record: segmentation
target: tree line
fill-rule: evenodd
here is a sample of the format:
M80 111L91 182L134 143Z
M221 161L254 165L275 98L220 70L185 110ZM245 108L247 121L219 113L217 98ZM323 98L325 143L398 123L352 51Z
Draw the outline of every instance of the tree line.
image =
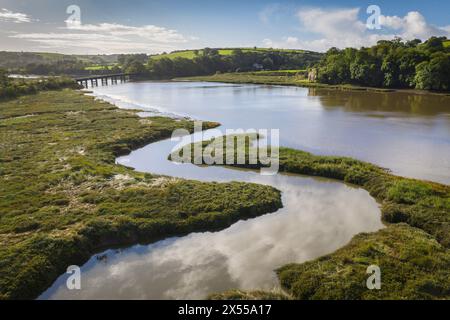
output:
M71 88L75 89L80 87L74 80L70 78L60 77L54 77L42 79L16 79L10 78L5 70L0 69L0 100L14 98L23 95L36 93L40 91L61 89L66 88Z
M120 72L120 67L113 70L110 66L117 62L121 55L71 55L48 53L18 52L10 52L0 51L0 68L8 70L11 73L41 75L45 76L58 75L88 75L93 73L98 74L113 72ZM89 70L93 66L105 66L105 68L95 68L95 70Z
M409 88L446 91L450 91L450 51L449 40L445 37L432 37L424 42L417 40L403 41L399 38L392 40L382 40L372 47L359 49L351 48L342 49L331 48L324 54L306 51L266 49L233 49L230 54L220 54L220 50L208 48L193 51L194 58L183 58L153 57L146 54L129 54L117 56L117 64L113 68L89 70L86 68L93 64L84 60L69 56L50 63L24 53L19 56L23 61L33 61L24 66L25 73L40 75L74 75L116 73L123 72L134 74L144 79L169 79L177 77L211 75L219 73L267 70L316 69L317 81L327 84L349 84L363 86L390 88Z
M317 67L318 81L327 84L351 84L364 86L390 88L409 88L446 91L450 90L450 48L444 44L448 41L446 37L432 37L423 43L419 40L403 41L399 38L390 41L384 40L380 41L374 46L360 49L348 48L341 50L334 48L329 49Z
M206 48L201 50L195 50L193 59L179 57L172 59L166 57L155 59L151 57L146 64L130 56L125 62L122 69L127 73L141 74L141 75L155 79L168 79L176 77L190 76L211 75L216 73L253 71L258 70L305 69L314 65L320 60L321 54L310 52L293 51L267 50L249 50L235 49L228 55L221 55L217 49Z
M88 64L79 60L75 59L60 60L50 63L30 63L25 65L21 71L26 74L41 75L45 75L80 74L80 75L89 73L85 69L88 65Z

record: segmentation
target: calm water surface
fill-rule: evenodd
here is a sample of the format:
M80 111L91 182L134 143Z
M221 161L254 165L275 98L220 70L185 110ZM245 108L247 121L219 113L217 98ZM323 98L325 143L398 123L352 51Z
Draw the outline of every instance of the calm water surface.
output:
M257 172L217 167L198 167L191 165L177 165L166 160L176 142L165 140L145 147L117 160L120 163L143 171L203 181L243 181L271 185L282 191L284 208L275 213L237 223L225 230L213 233L195 233L184 237L167 239L150 245L139 245L119 250L109 250L93 257L82 268L82 291L69 291L64 287L68 275L63 275L39 298L44 299L187 299L203 298L212 293L234 288L251 289L270 289L277 286L274 269L290 262L303 262L334 251L344 245L357 233L375 231L382 228L378 206L366 191L336 181L291 175L261 176ZM299 88L198 83L130 83L112 87L95 88L95 94L124 108L144 108L148 115L161 113L217 121L224 125L220 128L279 128L281 144L323 154L349 155L388 167L400 174L444 182L449 182L450 137L448 99L438 96L414 96L407 94L350 93Z
M134 106L144 106L149 110L161 110L169 113L193 117L197 119L217 121L223 124L223 128L279 128L281 145L321 154L350 156L377 164L390 169L398 175L430 180L450 184L450 96L428 95L417 95L402 93L347 92L289 87L200 83L153 83L144 82L96 88L96 93L117 99L122 103L127 102Z

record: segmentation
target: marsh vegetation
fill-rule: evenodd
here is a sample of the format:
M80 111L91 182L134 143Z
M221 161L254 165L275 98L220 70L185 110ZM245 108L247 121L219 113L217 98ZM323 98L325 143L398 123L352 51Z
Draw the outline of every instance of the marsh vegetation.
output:
M193 122L184 119L178 120L159 117L139 118L134 110L123 110L71 90L41 92L0 103L0 131L2 138L0 163L1 175L0 248L1 298L5 299L38 297L71 264L81 264L95 253L107 248L138 243L147 243L190 232L222 229L239 220L275 211L282 206L280 192L271 187L245 183L207 183L139 172L115 164L115 158L152 142L168 137L177 128L193 129ZM357 235L350 244L334 253L302 264L290 264L277 270L280 283L288 293L232 291L212 298L293 298L310 299L447 298L449 294L449 190L447 185L399 177L376 165L346 157L318 156L289 148L280 148L280 167L283 172L331 178L357 185L367 190L380 204L387 228L379 232ZM380 264L383 274L383 291L369 291L365 289L366 269L369 264ZM215 128L219 124L207 122L203 129ZM250 167L257 170L261 163Z
M5 71L0 69L0 101L13 98L24 95L31 94L35 94L41 91L51 90L55 90L67 88L77 89L80 88L76 82L69 78L64 77L60 78L53 77L49 78L26 79L20 78L15 79L8 77L8 75Z
M449 298L450 294L450 282L449 278L450 262L450 188L446 185L394 176L387 170L368 163L345 157L316 156L306 152L287 148L280 148L280 170L284 172L332 178L363 187L380 203L383 221L387 224L387 228L374 233L357 235L347 246L330 255L302 264L290 264L277 270L281 285L294 297L300 299L433 299ZM231 149L234 154L229 155L228 143L235 144L236 137L232 136L227 139L215 139L197 143L204 150L221 150L224 162L227 157L237 159L237 149ZM383 271L383 290L367 290L364 285L366 270L369 265L378 265ZM256 169L265 166L261 163L249 165L248 156L253 152L249 138L245 147L246 164L236 164L232 166ZM231 292L222 295L216 295L212 298L250 298L252 293L235 295ZM193 151L190 157L195 160ZM266 295L269 299L272 294Z
M0 131L1 137L0 182L0 299L24 299L38 297L70 264L81 264L101 248L159 240L169 236L185 234L189 232L224 228L236 221L274 211L281 206L280 193L272 187L242 183L202 183L137 172L129 168L115 164L115 157L129 153L133 149L170 136L175 128L194 129L191 121L157 117L142 119L132 110L123 110L72 90L42 92L0 103ZM205 128L215 127L218 123L205 123Z

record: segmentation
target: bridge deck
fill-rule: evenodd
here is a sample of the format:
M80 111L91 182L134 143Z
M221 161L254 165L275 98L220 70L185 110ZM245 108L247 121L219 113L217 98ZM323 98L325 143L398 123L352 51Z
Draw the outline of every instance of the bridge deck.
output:
M122 73L120 74L116 74L100 75L77 78L73 79L78 82L81 82L95 80L107 79L114 78L118 78L129 77L133 75L133 74Z

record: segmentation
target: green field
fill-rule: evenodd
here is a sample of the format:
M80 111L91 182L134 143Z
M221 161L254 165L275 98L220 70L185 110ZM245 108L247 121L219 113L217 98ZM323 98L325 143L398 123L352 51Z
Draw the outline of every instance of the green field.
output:
M151 56L152 59L156 59L169 58L169 59L182 58L192 59L196 56L195 52L197 51L199 55L204 51L202 50L185 50L181 51L177 51L158 55ZM245 52L266 52L270 51L288 53L304 53L307 52L303 50L287 49L280 49L258 48L237 48ZM234 49L235 48L231 48L223 49L221 48L216 50L218 50L219 54L224 56L231 55Z
M306 70L277 70L275 71L265 71L243 72L216 74L211 76L200 76L179 78L173 80L198 81L218 82L231 83L241 83L260 84L283 85L321 85L308 82L307 77Z
M177 78L173 80L188 81L194 81L217 82L227 83L246 84L280 85L295 86L313 88L321 88L343 90L371 91L380 92L387 92L396 91L395 89L367 87L348 84L336 85L330 85L317 82L310 82L307 78L307 70L280 70L276 71L241 72L217 74L210 76L201 76Z
M101 71L110 70L119 65L115 64L117 65L96 65L90 66L85 68L85 70L90 71Z
M279 70L259 71L240 73L248 76L265 77L295 77L302 78L307 77L307 70L303 69L303 70L300 69L296 70Z
M68 59L76 59L81 61L85 63L94 64L101 62L105 64L113 64L117 62L118 55L114 54L108 55L69 55L65 54L53 53L44 52L42 53L39 52L35 53L30 53L41 57L50 63L53 62Z
M448 41L443 42L444 47L446 48L450 47L450 40L446 40Z

